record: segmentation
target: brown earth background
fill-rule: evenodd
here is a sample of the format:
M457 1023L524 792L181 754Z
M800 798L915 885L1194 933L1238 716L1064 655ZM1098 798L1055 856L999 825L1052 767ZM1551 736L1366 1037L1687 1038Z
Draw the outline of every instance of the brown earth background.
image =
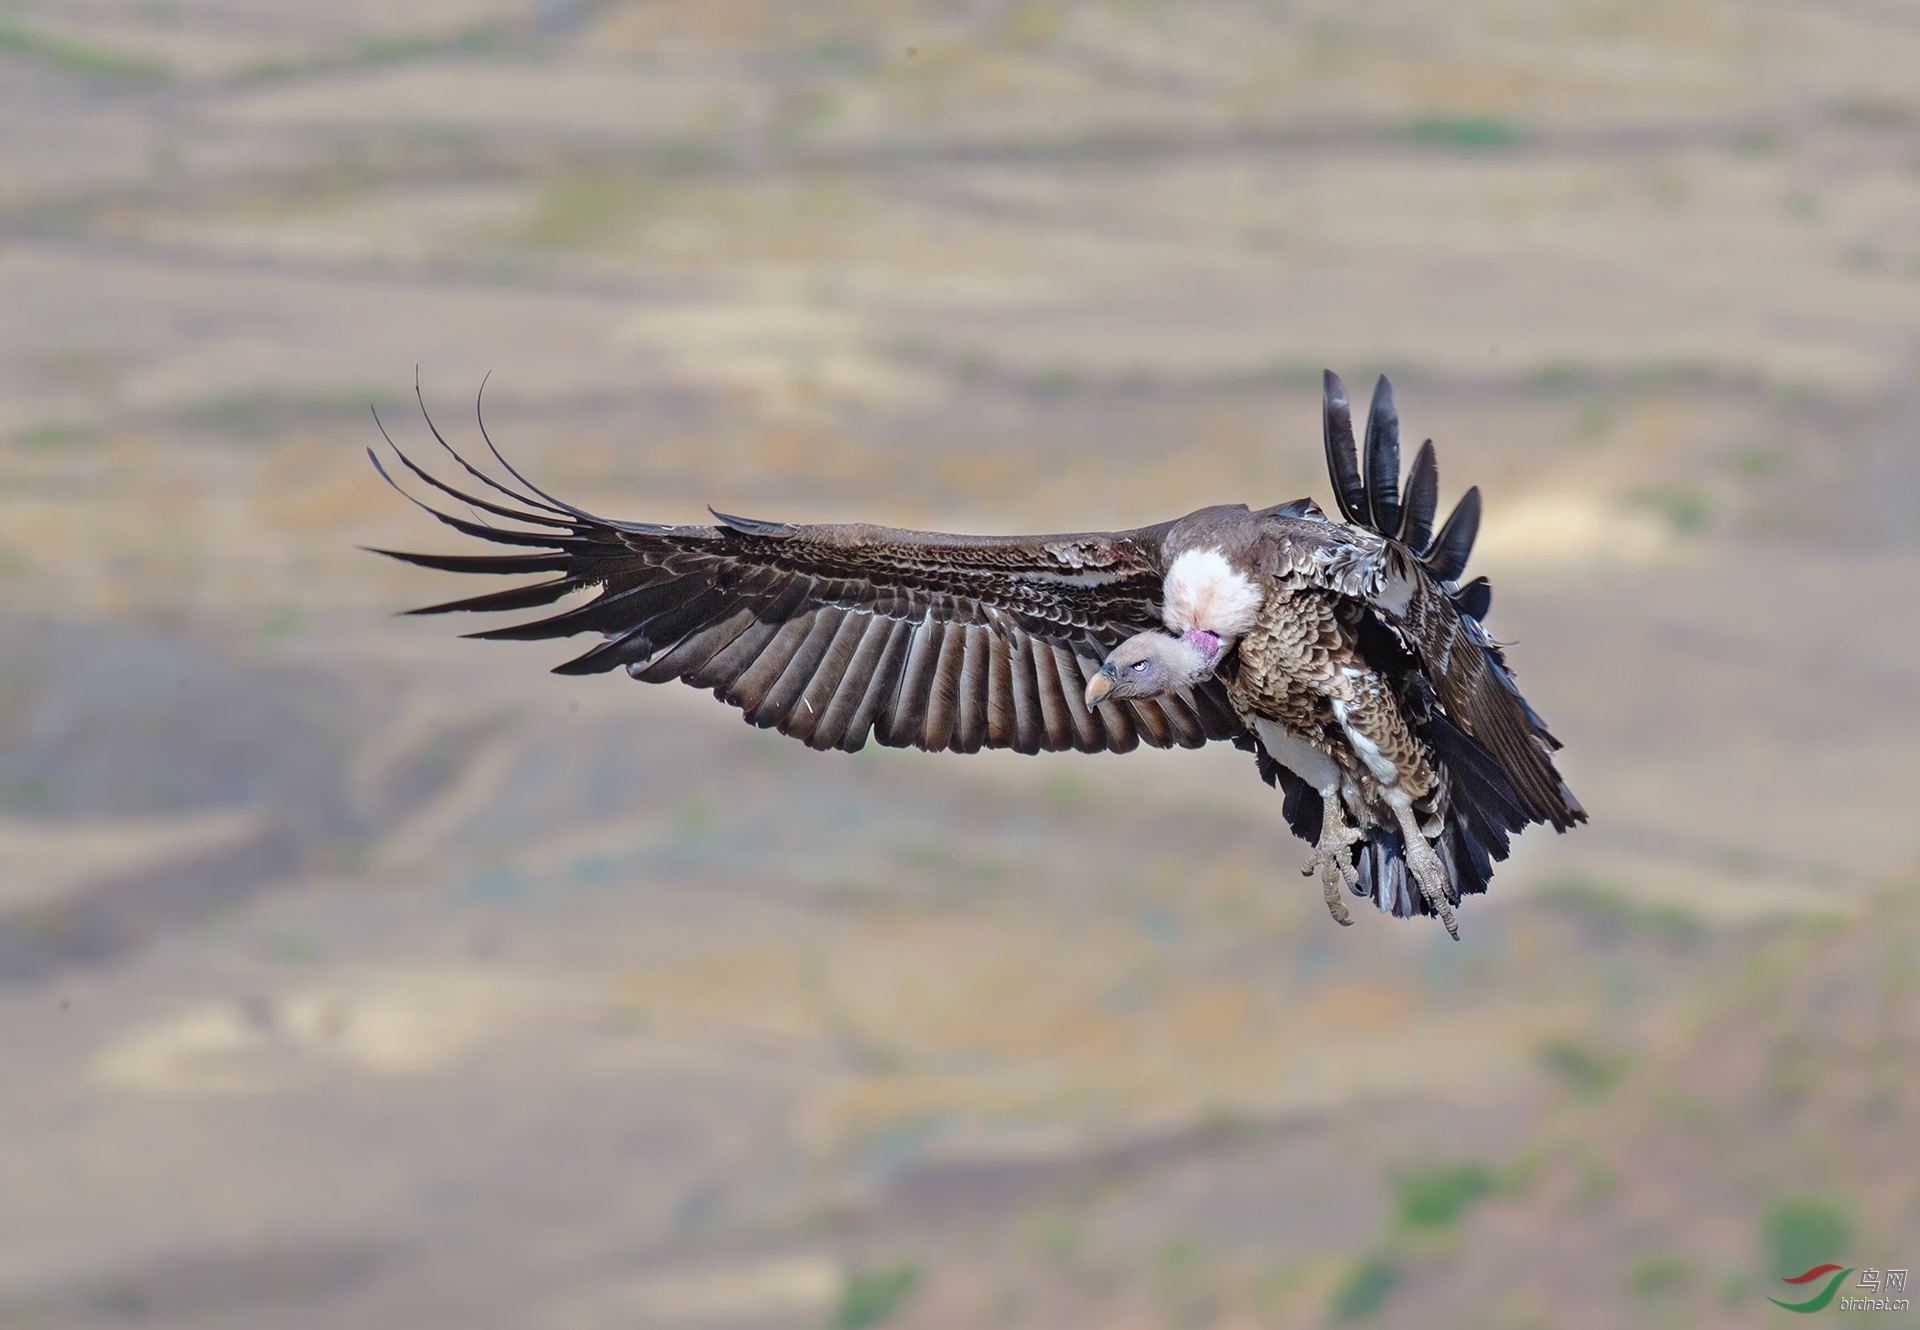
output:
M325 1327L731 1330L1382 1326L1496 1329L1797 1325L1765 1300L1805 1265L1920 1266L1920 943L1914 743L1920 732L1920 8L1900 0L962 3L16 0L0 13L0 1327L315 1330ZM1006 532L1137 525L1210 502L1329 498L1318 449L1318 371L1394 375L1408 431L1437 439L1446 497L1480 483L1494 615L1594 823L1566 839L1536 831L1463 920L1465 939L1369 915L1336 930L1250 761L1234 751L1087 757L814 756L688 690L546 677L566 645L474 644L391 611L457 594L444 577L375 560L356 545L457 548L371 474L369 404L417 446L414 365L442 428L468 444L482 375L493 436L545 486L611 515L694 521L706 502L745 513Z

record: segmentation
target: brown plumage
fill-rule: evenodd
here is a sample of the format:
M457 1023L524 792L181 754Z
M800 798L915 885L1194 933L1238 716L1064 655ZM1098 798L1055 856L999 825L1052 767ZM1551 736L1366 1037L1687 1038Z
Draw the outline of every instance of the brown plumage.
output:
M755 723L821 749L857 750L868 740L931 751L1124 751L1228 740L1255 753L1264 778L1284 789L1288 824L1311 841L1331 911L1344 922L1343 884L1395 914L1437 913L1450 927L1461 894L1482 891L1512 832L1539 820L1563 830L1585 816L1552 767L1553 738L1516 690L1498 648L1480 626L1489 598L1485 579L1458 585L1479 522L1479 492L1470 489L1436 536L1437 463L1426 443L1399 488L1397 408L1383 378L1370 417L1363 477L1343 388L1329 372L1323 413L1328 464L1346 526L1328 520L1309 499L1258 510L1220 506L1139 530L1043 536L972 537L862 525L799 525L714 514L712 523L682 526L605 520L539 490L485 441L508 480L490 475L432 436L486 494L464 492L393 450L414 478L508 527L424 507L455 531L516 550L495 555L381 554L442 571L548 575L536 582L412 612L511 611L554 606L583 592L590 596L549 616L474 633L475 638L536 639L595 634L592 649L554 668L565 675L623 670L644 682L682 681L710 691Z

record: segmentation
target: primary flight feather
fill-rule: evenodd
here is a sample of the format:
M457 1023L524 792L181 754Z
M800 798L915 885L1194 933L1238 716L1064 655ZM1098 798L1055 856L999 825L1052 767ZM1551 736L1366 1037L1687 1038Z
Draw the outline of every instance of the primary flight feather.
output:
M1491 593L1485 578L1460 583L1481 515L1479 490L1470 488L1435 534L1439 476L1431 442L1423 443L1401 484L1397 406L1385 377L1377 384L1366 430L1363 473L1344 385L1329 370L1323 392L1324 446L1343 525L1306 499L1262 509L1219 505L1138 530L1039 536L961 536L860 524L804 525L713 514L713 523L681 526L601 519L528 482L486 441L509 480L496 479L433 437L492 498L461 491L394 449L406 471L457 502L518 524L507 528L421 506L455 530L517 551L483 556L377 552L445 572L548 575L543 580L411 612L506 611L552 606L579 591L595 595L554 615L470 635L503 640L597 635L592 649L554 669L566 675L622 670L646 683L679 680L711 691L750 720L820 749L858 750L867 740L930 751L1124 751L1226 740L1254 754L1262 777L1282 790L1287 824L1314 848L1305 871L1319 876L1332 917L1350 923L1343 889L1399 916L1433 914L1457 937L1456 905L1486 887L1513 834L1536 822L1564 831L1587 817L1552 764L1558 743L1517 689L1500 649L1483 628Z

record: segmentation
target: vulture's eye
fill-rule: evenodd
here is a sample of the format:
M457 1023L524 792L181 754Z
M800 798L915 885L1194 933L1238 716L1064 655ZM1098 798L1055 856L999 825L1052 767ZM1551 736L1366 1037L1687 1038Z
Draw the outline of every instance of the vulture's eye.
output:
M1149 662L1145 659L1132 664L1129 668L1133 673L1142 673L1147 669Z

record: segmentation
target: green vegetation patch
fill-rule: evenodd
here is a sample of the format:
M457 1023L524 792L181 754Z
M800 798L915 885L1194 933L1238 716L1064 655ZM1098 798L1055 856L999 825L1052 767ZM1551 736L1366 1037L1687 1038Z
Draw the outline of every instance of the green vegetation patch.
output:
M367 69L449 55L496 55L511 49L511 33L504 24L487 20L443 32L376 34L341 47L299 57L261 61L240 72L235 81L243 85L273 82L356 69Z
M1563 392L1589 385L1595 377L1590 367L1580 362L1568 360L1549 360L1541 363L1526 372L1522 384L1529 390L1548 393Z
M91 79L153 84L168 81L174 73L169 66L154 58L117 51L43 33L11 19L0 19L0 56L10 56L35 63L57 72Z
M1794 1275L1819 1263L1844 1260L1854 1228L1850 1215L1840 1204L1829 1199L1803 1196L1783 1200L1772 1207L1762 1219L1760 1237L1770 1271Z
M1629 1273L1629 1286L1638 1297L1650 1300L1669 1298L1680 1294L1690 1286L1693 1278L1692 1268L1684 1258L1670 1253L1651 1253L1640 1258L1634 1263Z
M231 439L270 435L290 421L304 417L358 414L371 408L389 409L397 405L400 399L385 390L367 387L304 392L289 392L267 389L246 389L218 394L184 404L174 413L181 425Z
M840 1300L827 1324L828 1330L862 1330L883 1324L904 1306L920 1282L921 1274L918 1266L909 1261L881 1268L850 1272L845 1281Z
M1752 445L1737 449L1729 456L1729 464L1734 471L1744 478L1758 480L1776 475L1787 469L1790 459L1786 448L1776 445Z
M1634 507L1660 513L1676 535L1700 535L1713 517L1713 508L1706 495L1694 487L1668 483L1668 486L1645 486L1627 495Z
M1577 1211L1591 1210L1612 1197L1619 1187L1618 1176L1608 1163L1597 1155L1590 1154L1581 1161L1572 1184L1569 1198L1571 1207Z
M1594 397L1582 401L1576 413L1573 430L1580 440L1589 442L1599 438L1610 430L1615 422L1615 411L1605 399Z
M70 421L46 420L30 424L16 431L11 438L20 447L40 451L89 446L98 443L102 436L101 431L93 425Z
M1378 1314L1405 1275L1399 1260L1389 1252L1374 1252L1356 1261L1336 1287L1329 1306L1329 1316L1334 1322L1349 1323L1367 1320Z
M1403 126L1402 135L1412 143L1470 150L1498 150L1516 147L1528 142L1531 136L1523 127L1501 117L1486 115L1431 114L1415 117Z
M1407 1229L1431 1230L1450 1228L1474 1205L1499 1190L1498 1178L1490 1168L1478 1162L1468 1161L1444 1166L1419 1168L1401 1175L1394 1184L1396 1212L1400 1224Z
M581 172L562 175L545 183L533 200L531 209L512 240L535 249L562 250L586 248L601 244L629 229L656 199L655 190L638 174L610 172Z
M1630 932L1672 941L1693 942L1703 937L1708 929L1706 923L1698 914L1684 906L1669 902L1644 902L1616 889L1584 878L1568 877L1549 882L1540 891L1544 899L1565 904L1592 922Z
M1085 1250L1086 1236L1084 1215L1078 1209L1060 1208L1036 1215L1025 1225L1025 1234L1029 1243L1041 1257L1056 1265L1071 1265L1079 1261Z
M487 54L505 49L507 35L498 23L478 23L441 34L397 34L372 36L357 43L341 55L346 63L367 66L401 63L446 53Z
M1536 1052L1542 1067L1555 1074L1578 1098L1601 1099L1614 1089L1626 1073L1630 1060L1626 1055L1597 1047L1577 1039L1555 1039L1544 1042Z

